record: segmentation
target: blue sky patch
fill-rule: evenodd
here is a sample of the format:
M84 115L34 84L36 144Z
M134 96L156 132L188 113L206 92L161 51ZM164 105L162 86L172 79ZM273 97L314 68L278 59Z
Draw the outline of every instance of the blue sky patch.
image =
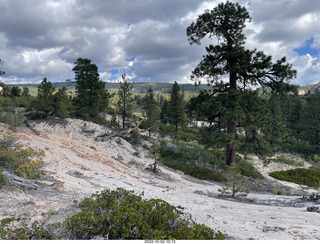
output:
M319 56L319 52L320 50L312 47L313 41L314 43L314 39L312 36L312 38L305 41L305 45L299 48L293 50L298 53L300 57L301 56L304 55L309 54L314 57L318 57Z
M124 59L129 62L132 61L134 61L136 58L136 56L134 57Z
M119 74L119 69L113 69L107 72L111 73L112 76L111 76L110 80L115 80L116 79L118 74Z

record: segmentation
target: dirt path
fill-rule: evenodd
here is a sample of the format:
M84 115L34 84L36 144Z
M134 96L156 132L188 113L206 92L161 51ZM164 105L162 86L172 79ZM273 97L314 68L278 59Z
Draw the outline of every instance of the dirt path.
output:
M106 142L97 142L93 138L100 133L104 133L105 129L92 123L88 123L89 129L96 132L89 134L83 133L80 128L84 121L69 119L66 125L41 123L34 125L41 135L36 135L27 128L21 128L17 134L24 145L44 150L46 156L44 169L46 176L42 179L56 183L52 186L44 185L39 190L22 190L16 187L7 186L0 190L0 218L20 215L27 212L37 221L45 218L42 213L49 213L52 222L62 220L76 211L74 200L80 201L85 197L106 188L113 189L120 187L138 192L143 192L146 198L160 198L174 205L179 205L185 208L185 211L191 213L194 219L198 222L220 230L230 238L241 239L320 239L320 219L317 214L307 212L305 207L290 207L300 197L296 196L282 196L267 194L248 194L249 202L239 202L217 197L218 190L221 186L213 182L201 181L161 166L161 174L156 175L145 168L154 161L146 157L141 148L140 157L134 156L135 149L127 142L121 139L113 139Z

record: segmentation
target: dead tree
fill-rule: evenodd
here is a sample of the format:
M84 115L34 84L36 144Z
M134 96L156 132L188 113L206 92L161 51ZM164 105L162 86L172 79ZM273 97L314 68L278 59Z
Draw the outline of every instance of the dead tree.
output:
M29 129L37 135L40 135L40 133L36 130L33 128L33 125L32 127L28 120L25 120L24 123Z
M144 120L143 118L134 128L130 128L125 130L112 132L110 133L104 133L100 135L99 135L94 139L97 141L103 141L103 142L108 140L114 137L126 137L130 135L130 134L133 130L137 130L140 125Z

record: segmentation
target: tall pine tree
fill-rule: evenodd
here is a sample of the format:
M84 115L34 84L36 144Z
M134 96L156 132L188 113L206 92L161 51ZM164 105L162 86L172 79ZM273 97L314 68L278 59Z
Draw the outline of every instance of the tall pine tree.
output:
M132 92L134 83L130 83L130 79L124 74L122 75L122 79L120 82L120 87L118 93L119 97L118 104L118 111L122 118L122 128L124 129L126 126L127 119L131 117L132 116L133 108L133 103Z
M175 80L175 82L172 87L170 94L169 113L170 120L169 120L175 127L176 133L178 130L178 126L180 125L183 127L185 120L185 113L183 101L183 95L181 91L181 88L177 82Z
M46 118L52 114L54 110L53 103L54 94L55 88L50 81L48 81L46 76L38 87L38 93L36 99L33 101L32 106L34 108L41 118Z
M245 36L243 32L247 21L252 20L246 8L228 1L220 4L211 11L207 10L203 14L198 17L197 21L192 23L187 29L187 34L190 44L200 44L202 39L207 36L211 38L215 36L219 40L218 44L206 47L207 54L195 69L192 74L192 79L199 83L202 80L206 80L213 85L213 92L226 93L228 99L224 105L227 111L227 131L230 136L230 140L226 145L226 164L229 165L235 163L235 159L237 134L237 127L241 114L239 114L241 93L251 85L259 85L267 86L274 90L284 92L292 88L286 82L296 76L296 71L292 69L292 65L286 63L285 57L275 63L271 63L273 58L255 50L249 50L245 48ZM230 76L227 82L223 82L221 78L225 77L226 75Z
M165 98L162 102L161 100L160 106L161 104L162 103L160 115L160 119L161 123L166 124L168 124L169 120L169 106L170 106L168 101Z
M149 136L151 136L152 131L156 130L158 126L159 122L160 109L158 104L154 97L154 95L153 91L151 87L150 86L145 95L143 101L143 107L146 117L146 121L149 132Z
M76 95L74 99L74 104L76 108L76 116L84 119L93 121L98 122L103 122L104 120L103 114L105 113L107 108L108 108L110 95L107 90L104 82L101 81L99 75L98 71L98 67L94 64L92 64L90 59L84 58L78 58L73 69L75 73L76 87L75 85Z
M62 119L66 119L69 115L69 113L72 107L69 97L67 93L67 89L64 85L63 87L59 89L57 93L54 94L53 103L54 110L53 114L57 117L61 118Z

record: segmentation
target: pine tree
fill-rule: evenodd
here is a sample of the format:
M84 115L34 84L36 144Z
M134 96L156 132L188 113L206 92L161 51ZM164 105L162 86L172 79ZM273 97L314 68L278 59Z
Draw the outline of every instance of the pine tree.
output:
M11 88L10 95L12 97L20 97L21 95L21 90L18 86L14 86Z
M193 114L198 121L205 121L209 123L210 131L214 131L218 130L220 133L223 126L224 128L223 121L223 116L225 113L223 105L224 101L223 94L218 94L217 96L213 96L207 91L201 91L197 97L191 98L187 106L187 110L189 114Z
M168 124L169 120L169 106L170 106L168 101L165 98L160 104L162 103L160 115L160 119L161 123L166 124Z
M236 145L237 135L237 125L241 115L239 112L240 106L241 93L251 85L261 85L269 87L275 91L280 92L286 92L293 88L286 82L296 76L296 71L292 69L292 65L286 63L285 57L273 64L272 57L264 54L255 50L249 50L245 48L245 36L243 32L247 21L252 20L247 10L238 4L227 1L226 3L221 3L211 11L207 10L203 14L198 17L197 21L192 23L187 29L187 34L190 44L200 44L201 40L207 36L211 37L216 36L219 40L218 45L210 45L206 48L207 54L193 72L191 78L199 83L204 79L213 85L213 93L225 93L227 97L225 105L227 120L226 125L230 140L226 146L226 164L230 165L235 162ZM218 79L228 75L229 77L229 82L223 82Z
M160 111L159 105L158 104L154 97L154 95L153 91L151 87L148 88L146 95L145 93L143 104L143 108L146 115L146 120L149 131L149 136L151 136L151 132L155 130L158 126Z
M44 78L40 85L38 87L38 93L36 99L33 101L32 106L36 111L41 113L40 117L45 118L46 118L53 113L54 109L53 104L53 94L55 90L55 88L50 81L47 80L47 78Z
M63 119L67 118L68 116L72 106L67 93L67 89L64 85L63 87L59 89L57 93L54 94L53 103L54 110L53 114L57 117Z
M24 87L21 95L23 97L29 97L30 96L29 92L29 88L28 87Z
M118 109L119 113L122 117L122 126L123 130L126 126L126 120L132 116L133 104L132 92L134 83L130 83L130 79L124 74L122 76L122 81L118 81L120 82L120 87L118 92L119 98L118 105Z
M170 116L169 122L175 126L176 133L178 130L178 125L180 125L183 127L185 120L185 113L183 103L183 97L180 86L179 86L177 82L175 82L172 87L170 94L169 118Z
M98 71L98 67L94 64L92 64L90 59L84 58L78 58L73 69L75 73L76 84L75 88L76 92L76 95L74 99L74 104L76 108L76 116L79 116L81 118L98 122L104 121L103 115L108 107L110 95L105 87L105 83L101 81L99 75Z

